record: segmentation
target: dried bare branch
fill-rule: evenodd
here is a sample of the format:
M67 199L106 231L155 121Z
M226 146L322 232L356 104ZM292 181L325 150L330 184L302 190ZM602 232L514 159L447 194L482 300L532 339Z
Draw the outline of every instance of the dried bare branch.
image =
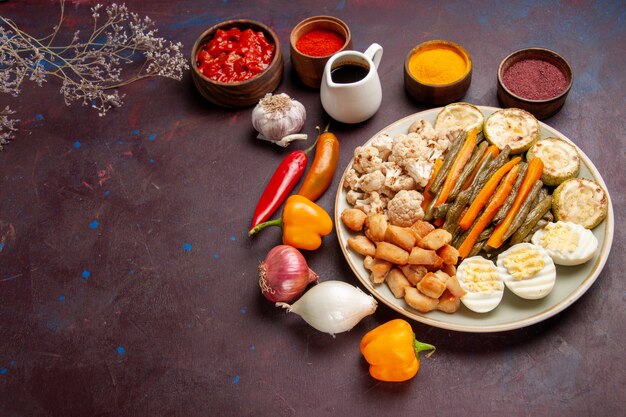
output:
M10 19L0 16L0 71L0 91L17 97L25 80L33 81L40 86L51 77L59 78L61 85L60 92L68 106L75 102L95 108L101 117L114 107L121 107L124 96L116 89L145 78L163 77L181 80L184 72L189 66L181 51L183 44L171 42L156 36L157 32L151 19L129 11L125 4L112 4L106 7L98 4L92 8L93 26L90 33L83 37L80 31L75 32L70 44L59 45L55 42L62 26L65 12L65 0L61 0L61 16L52 33L44 38L38 39L23 31ZM129 68L140 67L136 72Z

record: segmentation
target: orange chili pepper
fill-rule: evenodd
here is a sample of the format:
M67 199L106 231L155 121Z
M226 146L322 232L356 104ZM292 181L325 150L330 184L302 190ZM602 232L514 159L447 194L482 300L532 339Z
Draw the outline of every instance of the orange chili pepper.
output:
M370 365L369 372L372 377L381 381L400 382L413 378L418 372L420 365L419 351L431 350L427 357L431 355L436 348L432 345L417 341L409 323L402 319L395 319L381 325L364 335L360 343L360 351Z
M332 220L325 210L305 197L300 195L291 195L286 201L283 211L282 217L274 220L267 221L256 226L250 230L249 235L255 234L269 226L280 226L283 230L283 243L301 249L310 250L314 250L320 247L322 242L322 236L328 235L332 230L333 225Z
M316 200L324 193L331 183L338 164L340 148L338 138L332 133L328 131L330 125L327 125L324 131L319 134L318 137L314 159L300 189L297 194L301 195L312 201Z

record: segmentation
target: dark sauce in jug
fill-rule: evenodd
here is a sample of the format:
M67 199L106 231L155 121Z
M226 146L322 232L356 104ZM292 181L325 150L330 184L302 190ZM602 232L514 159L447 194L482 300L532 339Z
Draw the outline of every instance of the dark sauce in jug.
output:
M352 64L345 64L335 68L331 70L331 78L333 82L343 84L354 83L359 81L363 79L368 75L369 69L360 65Z

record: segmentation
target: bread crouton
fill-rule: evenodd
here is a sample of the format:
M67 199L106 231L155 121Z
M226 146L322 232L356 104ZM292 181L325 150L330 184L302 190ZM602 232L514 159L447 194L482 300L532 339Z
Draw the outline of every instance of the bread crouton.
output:
M361 231L367 218L367 214L359 209L349 208L344 210L341 214L341 219L344 225L351 230L356 232Z

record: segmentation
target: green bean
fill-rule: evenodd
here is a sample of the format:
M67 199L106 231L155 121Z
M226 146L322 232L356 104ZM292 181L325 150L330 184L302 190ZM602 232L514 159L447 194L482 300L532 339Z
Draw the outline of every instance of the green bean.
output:
M433 195L439 192L444 182L448 172L461 149L462 148L462 144L465 140L467 136L467 132L461 132L454 143L452 145L446 152L442 166L430 185L429 192Z
M452 235L452 239L450 245L458 249L462 241L458 243L458 239L460 239L460 236L465 232L461 228L457 226L454 231L455 232L451 232Z
M461 190L462 187L473 171L480 161L488 145L486 141L483 141L476 147L469 161L468 161L459 175L455 184L449 195L448 200L454 200Z
M542 219L548 221L546 222L551 222L554 220L554 216L552 212L550 210L546 212L542 218Z
M433 218L437 219L438 218L444 218L452 204L448 203L444 204L442 204L437 207L433 209Z
M503 240L507 240L523 223L531 209L536 196L538 195L543 186L543 182L541 180L537 180L533 186L529 194L522 204L518 212L504 234Z
M521 162L519 165L519 171L515 182L511 191L509 195L496 215L492 221L493 224L499 224L505 217L507 213L511 207L523 180L527 170L528 166L527 162Z
M553 196L547 195L528 213L523 223L511 237L510 242L511 245L519 243L523 241L525 237L532 233L532 231L539 222L544 221L547 225L548 221L542 219L545 213L550 211Z
M543 229L549 222L545 220L541 219L540 219L530 232L520 241L526 243L531 242L533 235L539 230ZM519 243L521 242L516 242Z
M457 235L455 237L452 242L452 246L453 246L457 249L460 247L463 242L467 237L476 223L476 220L471 226L471 227L464 231L463 230L463 229L459 227L459 231Z
M429 204L424 211L423 221L432 221L434 218L434 209L435 209L434 205L437 200L438 194L439 193L437 193Z
M545 187L541 189L536 201L537 203L545 198L549 194L547 189Z
M531 231L530 235L532 236L534 233L546 227L549 222L545 220L541 219L540 219L535 226Z
M483 248L484 252L483 257L490 260L497 261L493 258L497 258L498 255L510 247L507 245L501 245L499 248L495 249L486 244L487 241L484 241L485 245Z
M498 156L494 158L487 168L477 175L471 187L472 191L470 199L472 202L477 196L491 176L501 167L505 164L508 159L510 152L510 147L507 145L499 154Z
M445 221L442 227L449 232L454 235L456 230L458 227L458 220L464 208L469 201L470 193L466 190L460 193L452 205L447 212Z
M455 236L451 243L451 245L457 249L457 251L467 236L469 232L467 231L462 231L462 229L460 229L460 233Z
M479 241L476 243L474 245L470 251L468 257L472 257L477 255L482 251L486 244L486 240L482 240L484 241Z
M467 257L475 256L483 250L489 248L486 245L488 237L490 236L493 231L493 226L488 234L483 231L470 251ZM453 246L458 249L472 229L476 225L476 221L470 228L466 231L457 237L457 241L453 241Z
M494 232L495 228L494 226L491 226L487 228L482 232L481 233L477 239L478 242L484 241L488 239L491 235Z

